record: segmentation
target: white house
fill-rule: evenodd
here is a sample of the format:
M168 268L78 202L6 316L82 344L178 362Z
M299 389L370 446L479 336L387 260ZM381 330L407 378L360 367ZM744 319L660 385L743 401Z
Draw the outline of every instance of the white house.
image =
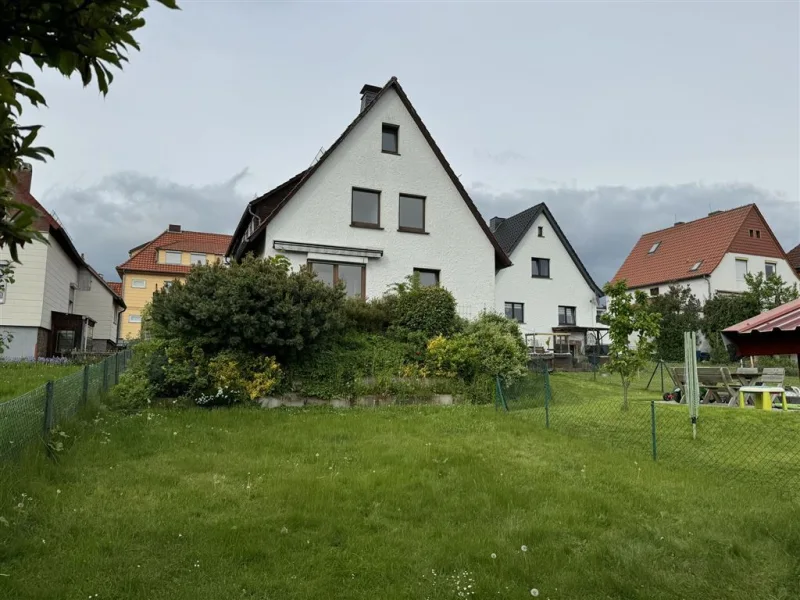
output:
M546 205L541 203L509 218L494 217L490 221L490 226L501 246L513 262L512 266L497 273L495 287L496 311L518 321L530 345L560 355L580 356L586 354L589 346L607 344L605 326L597 323L598 301L603 293L591 277Z
M653 297L667 292L672 285L687 286L702 304L717 294L741 293L747 289L745 274L762 272L766 275L777 274L790 284L798 283L798 276L791 266L784 251L757 206L752 204L726 211L715 211L694 221L675 223L672 227L643 234L611 282L626 281L629 291L641 290Z
M418 271L423 285L442 285L453 293L464 316L472 316L495 307L495 273L512 264L441 152L395 77L381 88L367 85L362 88L360 112L333 145L309 168L248 204L227 251L234 260L252 252L257 256L286 255L296 268L309 263L320 278L328 282L345 281L348 295L369 298L381 296L393 285Z
M14 264L13 283L0 280L0 332L12 335L10 346L2 353L2 357L41 357L67 353L73 350L106 352L116 347L118 317L125 308L123 300L85 260L78 252L62 225L30 194L31 170L27 169L19 175L15 199L34 207L40 215L35 224L47 241L29 243L19 250L19 263ZM8 248L0 248L0 263L11 264Z

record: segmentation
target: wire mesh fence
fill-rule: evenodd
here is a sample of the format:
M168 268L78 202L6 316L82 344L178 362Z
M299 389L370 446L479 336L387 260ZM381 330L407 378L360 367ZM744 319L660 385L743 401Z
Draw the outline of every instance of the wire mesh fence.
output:
M48 445L53 429L76 414L91 399L100 396L116 384L130 361L130 349L110 356L100 362L88 365L69 375L49 382L15 398L0 403L0 459L16 458L26 447L37 441Z
M526 377L509 385L498 379L498 404L509 412L524 410L532 412L532 420L563 434L589 439L594 443L632 454L639 460L650 458L662 464L696 470L708 476L770 489L800 499L800 410L780 410L780 402L776 397L773 409L760 410L754 406L733 407L727 402L704 403L699 406L696 435L693 431L688 405L663 399L659 383L646 390L649 373L631 383L627 407L623 402L621 382L608 374L570 373L549 373L546 368L537 367ZM670 393L673 381L665 384L665 394Z

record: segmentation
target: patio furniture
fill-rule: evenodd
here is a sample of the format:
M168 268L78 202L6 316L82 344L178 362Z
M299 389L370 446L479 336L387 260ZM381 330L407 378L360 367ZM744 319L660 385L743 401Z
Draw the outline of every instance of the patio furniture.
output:
M723 395L735 402L736 394L736 390L740 387L732 377L728 367L697 367L699 385L707 391L701 401L711 403L719 401L724 402ZM686 382L684 368L682 367L673 367L671 371L673 379L677 385L681 388L681 403L685 403L686 394L685 389Z
M744 386L739 389L739 408L745 408L745 394L752 394L754 397L754 405L756 409L767 410L772 410L772 395L780 395L783 410L788 410L786 393L783 387L769 386Z

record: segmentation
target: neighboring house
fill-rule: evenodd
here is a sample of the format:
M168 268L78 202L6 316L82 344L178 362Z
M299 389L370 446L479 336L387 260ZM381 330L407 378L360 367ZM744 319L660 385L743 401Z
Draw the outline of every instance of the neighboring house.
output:
M250 203L244 211L227 253L236 261L249 252L259 256L285 255L296 269L307 264L327 283L345 281L348 296L371 298L382 296L392 285L417 272L423 285L442 285L452 292L464 317L495 308L495 272L512 265L395 77L382 87L366 85L362 88L360 112L330 148L310 167Z
M800 244L799 244L787 253L787 259L790 265L795 271L800 278Z
M155 291L171 284L174 279L183 280L193 265L209 263L222 260L232 236L220 234L188 231L183 231L180 225L169 225L168 229L152 240L130 250L128 260L116 268L122 280L122 295L128 307L125 318L120 326L119 333L120 341L139 337L142 319L142 310L150 301Z
M75 247L65 229L30 193L32 171L28 168L19 173L15 194L16 199L35 208L40 214L34 225L49 243L34 242L26 245L19 252L20 264L14 264L14 283L0 282L0 331L9 332L13 337L10 347L3 353L4 357L39 357L66 354L73 351L106 352L116 348L116 326L120 313L125 310L125 302L85 260ZM0 262L11 262L7 248L0 248Z
M513 262L512 266L497 273L495 287L496 311L519 322L530 346L563 355L581 356L592 350L586 346L609 343L604 338L608 328L597 323L598 302L603 293L591 277L546 205L541 203L509 218L494 217L490 221L490 227L502 248Z
M757 206L752 204L735 209L711 212L708 216L689 222L680 222L668 228L645 234L641 237L611 282L626 280L629 290L642 290L651 297L666 293L671 285L686 286L703 303L717 294L746 292L745 274L750 273L779 274L787 283L797 283L797 275L790 266L786 255Z

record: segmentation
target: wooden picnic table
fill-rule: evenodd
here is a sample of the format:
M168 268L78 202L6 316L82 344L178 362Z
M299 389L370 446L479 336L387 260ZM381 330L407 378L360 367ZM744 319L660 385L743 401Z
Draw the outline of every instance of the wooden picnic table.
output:
M746 386L750 386L760 378L761 374L758 368L747 368L741 367L731 373L732 377L736 380L734 383L738 383L738 387Z

